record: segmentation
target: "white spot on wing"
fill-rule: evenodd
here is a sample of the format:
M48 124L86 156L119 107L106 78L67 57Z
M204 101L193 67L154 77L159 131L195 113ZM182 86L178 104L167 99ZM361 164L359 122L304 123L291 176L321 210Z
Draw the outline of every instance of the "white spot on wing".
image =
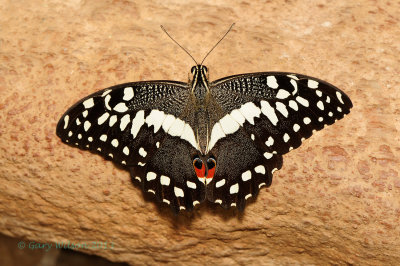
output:
M222 186L226 183L225 179L223 179L217 182L216 183L216 188L218 188Z
M276 126L278 121L278 119L276 115L274 110L267 101L261 101L261 110L264 115L270 120L272 124Z
M111 142L112 146L117 147L118 147L119 143L117 139L113 139Z
M317 103L317 107L321 110L324 110L324 105L322 101L318 101Z
M241 176L243 181L247 181L251 179L252 175L250 170L247 171L243 173L242 174Z
M107 140L107 135L103 134L104 135L101 135L99 139L104 142Z
M319 83L317 81L309 79L307 84L309 88L315 89L318 88Z
M213 127L211 134L210 140L208 148L208 150L211 150L215 144L216 144L218 140L224 138L225 136L225 135L221 127L220 123L217 122Z
M88 114L88 110L84 110L86 111L82 112L83 117L86 118Z
M152 172L148 172L146 176L147 181L150 181L156 179L156 175L157 177L156 173Z
M85 100L83 103L83 104L86 109L88 109L94 106L94 103L93 98L92 98Z
M230 187L230 194L234 194L238 193L239 189L239 187L238 183L235 184Z
M298 77L293 74L290 74L286 76L288 77L295 80L299 80Z
M124 93L123 100L127 101L131 100L134 96L134 92L132 87L127 87L124 89Z
M307 100L300 96L297 96L296 98L297 102L298 102L304 106L307 107L309 106L309 104L308 100Z
M172 136L179 136L179 138L182 134L185 126L185 122L178 118L177 118L171 126L168 131L168 134Z
M69 115L66 115L64 118L64 129L66 129L68 125L69 119Z
M278 84L275 76L267 76L267 85L270 87L275 89L278 88L279 85Z
M190 126L189 124L185 123L185 124L181 138L187 141L195 148L197 148L197 145L193 130Z
M254 172L262 174L264 175L266 172L265 167L263 165L259 165L253 169L256 171Z
M109 122L109 126L112 127L117 121L117 117L118 116L115 115L111 116Z
M294 132L298 132L300 128L301 127L297 124L294 124L293 127Z
M286 99L289 95L290 97L290 93L286 90L282 89L280 89L276 95L276 98L281 99Z
M133 120L132 119L132 124L131 133L133 136L133 138L137 138L136 137L140 129L145 122L144 116L144 112L145 111L141 110L137 112Z
M169 129L175 120L175 117L173 115L169 114L167 114L162 124L162 127L165 132L168 132Z
M309 124L311 123L311 119L309 117L305 117L303 120L304 124L308 125Z
M268 152L266 152L263 154L266 159L268 159L272 158L273 154Z
M91 142L93 141L93 137L89 136L91 137L88 137L88 141Z
M123 149L123 153L128 156L129 154L129 149L126 145Z
M271 147L273 145L274 141L275 140L271 137L273 136L269 136L268 140L264 143L269 147Z
M219 122L221 126L222 129L226 135L231 134L237 131L240 127L238 123L228 114L221 118Z
M170 201L166 199L163 199L163 202L169 205L170 203Z
M109 90L104 91L102 95L101 96L103 97L110 93L111 91L111 89L107 89Z
M320 90L316 90L316 93L318 97L321 97L322 96L322 92Z
M242 127L245 121L245 117L242 114L238 109L236 109L234 110L229 114L237 121L235 122L238 122Z
M276 109L283 115L287 118L288 116L288 112L285 105L284 104L280 102L276 102Z
M104 100L106 108L111 111L111 106L110 108L109 102L111 98L111 96L110 95L106 95L106 96Z
M250 124L254 125L254 117L259 117L261 113L261 111L253 102L249 102L247 103L242 105L240 109L239 110L243 115L249 122Z
M120 102L122 103L118 103L114 108L115 111L122 113L128 111L128 108L124 102Z
M248 194L245 196L245 200L246 200L251 197L252 197L252 194L248 193L250 194Z
M148 125L149 128L152 124L154 127L154 133L156 133L160 128L164 120L166 115L165 116L164 112L155 109L150 112L150 113L146 118L146 122Z
M161 175L160 180L161 185L168 186L169 186L170 182L170 178L164 175Z
M130 121L130 116L131 115L127 114L125 115L121 118L120 125L121 132L122 130L123 132Z
M298 90L297 83L295 80L291 79L290 82L294 88L294 91L292 93L294 96L296 94Z
M105 113L98 118L98 125L102 125L109 117L111 115L107 112Z
M345 104L344 103L342 99L342 94L338 91L336 91L336 95L338 99L341 103L341 104Z
M298 106L296 102L292 100L290 100L289 103L289 108L290 106L293 110L298 111Z
M141 154L142 157L146 157L147 156L147 152L145 151L143 147L141 147L138 152L140 156Z
M184 197L184 192L181 188L175 187L174 188L174 192L176 197Z
M87 131L88 131L91 126L91 123L89 121L85 121L84 124L84 130Z
M76 124L79 125L82 123L80 121L78 117L76 120Z
M195 183L190 181L187 181L186 183L188 187L192 189L196 189L197 187Z
M283 137L283 139L285 143L289 141L290 137L286 132Z

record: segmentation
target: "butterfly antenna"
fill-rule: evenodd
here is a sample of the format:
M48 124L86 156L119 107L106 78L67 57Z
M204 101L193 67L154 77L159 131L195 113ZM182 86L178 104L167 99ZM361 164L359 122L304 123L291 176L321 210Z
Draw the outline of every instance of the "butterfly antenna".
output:
M216 47L226 36L231 30L235 24L236 23L233 23L228 30L223 36L212 48L206 55L201 62L201 66L205 60L208 56Z
M162 25L160 25L161 29L165 32L170 39L174 42L183 50L189 55L196 64L197 65L198 65L197 61L194 58L185 48L178 43L175 39L170 36L170 35Z

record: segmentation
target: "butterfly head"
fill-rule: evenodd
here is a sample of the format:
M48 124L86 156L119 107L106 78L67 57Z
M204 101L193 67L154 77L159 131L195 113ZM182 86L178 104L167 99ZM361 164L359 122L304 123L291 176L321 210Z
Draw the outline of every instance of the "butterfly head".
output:
M197 65L192 67L191 70L192 79L191 80L191 84L192 92L196 92L196 90L206 89L204 90L208 91L208 69L206 66L199 64Z

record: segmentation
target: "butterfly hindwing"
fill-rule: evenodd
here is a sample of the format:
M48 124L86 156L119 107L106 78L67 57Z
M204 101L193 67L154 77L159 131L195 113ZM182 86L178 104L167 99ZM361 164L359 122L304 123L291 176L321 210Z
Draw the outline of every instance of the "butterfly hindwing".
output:
M188 143L178 138L167 136L163 139L163 143L146 165L146 172L139 169L131 170L132 178L139 180L142 184L144 191L155 194L158 201L168 204L176 212L183 209L190 210L196 205L204 201L205 197L205 185L198 179L193 170L192 161L192 154L196 153L195 149Z
M216 171L213 179L211 183L207 185L207 197L209 201L221 204L225 208L236 206L240 210L244 210L245 202L248 198L257 196L260 188L265 185L270 187L272 180L272 173L276 170L280 169L282 165L282 156L277 154L267 160L256 146L254 142L249 138L244 130L238 130L238 131L219 141L215 147L214 154L218 159Z

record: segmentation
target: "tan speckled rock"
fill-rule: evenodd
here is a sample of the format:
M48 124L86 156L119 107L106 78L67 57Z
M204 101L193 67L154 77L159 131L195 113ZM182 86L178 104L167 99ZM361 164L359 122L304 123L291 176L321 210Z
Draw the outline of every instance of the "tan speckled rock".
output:
M6 235L49 243L54 242L88 243L95 240L114 244L104 249L82 248L77 250L102 256L114 261L124 261L134 264L183 263L252 264L396 264L400 259L400 180L399 176L400 144L400 71L400 37L399 22L400 6L388 1L288 1L282 3L247 1L143 1L137 4L126 1L1 1L0 10L0 232ZM272 186L262 190L259 196L242 214L205 204L192 212L174 216L169 209L159 207L130 182L129 173L96 155L63 145L55 134L55 126L62 113L77 100L97 90L122 82L156 79L171 79L185 81L193 62L158 27L162 23L179 42L190 50L195 58L201 58L233 22L237 22L236 27L206 61L212 80L232 74L260 71L291 71L322 78L344 90L353 101L354 107L349 115L334 125L316 133L298 149L284 156L283 168L275 174Z

